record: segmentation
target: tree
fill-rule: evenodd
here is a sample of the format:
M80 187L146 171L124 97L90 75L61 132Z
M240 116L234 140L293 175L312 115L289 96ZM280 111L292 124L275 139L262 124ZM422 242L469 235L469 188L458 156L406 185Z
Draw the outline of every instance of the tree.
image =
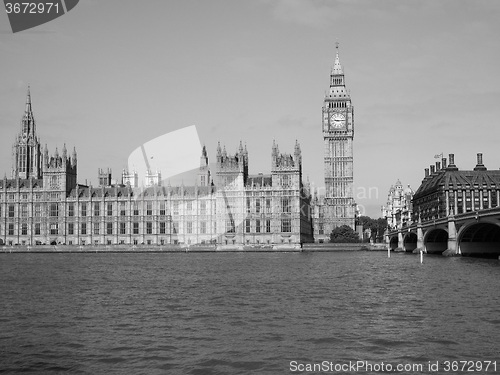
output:
M359 216L357 219L357 224L363 226L363 231L367 229L371 229L371 235L370 239L374 242L379 242L383 241L383 235L387 225L386 219L381 218L373 219L367 216Z
M333 229L330 235L330 242L335 243L355 243L360 242L359 236L351 227L346 225L342 225Z

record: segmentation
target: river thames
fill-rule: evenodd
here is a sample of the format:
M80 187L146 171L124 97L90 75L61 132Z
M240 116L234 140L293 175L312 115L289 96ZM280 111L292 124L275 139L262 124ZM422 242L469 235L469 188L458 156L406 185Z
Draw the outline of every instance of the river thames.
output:
M457 257L425 256L422 265L417 255L393 254L389 259L386 252L331 252L327 253L198 253L0 254L0 373L147 374L213 374L380 373L392 365L392 373L417 374L463 373L459 371L446 371L446 363L461 365L459 361L474 361L475 373L500 373L500 261ZM374 367L357 368L354 373L348 363L367 363ZM330 367L307 371L327 362ZM405 371L398 371L396 365L407 366Z

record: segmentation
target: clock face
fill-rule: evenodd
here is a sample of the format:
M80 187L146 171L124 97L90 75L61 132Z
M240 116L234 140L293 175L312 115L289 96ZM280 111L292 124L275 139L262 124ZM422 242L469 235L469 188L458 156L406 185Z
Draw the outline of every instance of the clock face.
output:
M345 123L345 115L337 112L332 115L330 119L331 119L331 123L333 127L338 128L343 127Z

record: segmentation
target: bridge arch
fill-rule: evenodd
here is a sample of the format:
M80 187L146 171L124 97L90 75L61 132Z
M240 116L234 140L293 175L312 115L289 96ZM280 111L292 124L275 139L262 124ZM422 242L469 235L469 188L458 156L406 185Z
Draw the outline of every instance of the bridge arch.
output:
M424 245L427 253L436 254L440 254L445 251L448 247L448 232L444 229L438 228L434 228L426 231L424 238Z
M396 250L394 249L398 248L398 236L397 234L392 236L391 235L389 243L389 248L392 250Z
M403 248L404 248L406 252L411 252L417 248L417 234L412 232L409 232L405 234L403 241Z
M465 225L460 229L457 235L458 247L463 256L498 258L500 255L500 225L494 222L486 221L482 221Z

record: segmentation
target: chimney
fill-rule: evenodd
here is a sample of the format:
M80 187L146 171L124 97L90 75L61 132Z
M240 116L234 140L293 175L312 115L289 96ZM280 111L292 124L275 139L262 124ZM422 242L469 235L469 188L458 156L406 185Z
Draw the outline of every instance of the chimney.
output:
M434 174L435 172L435 167L436 166L432 165L430 166L431 174Z
M425 176L426 178L429 177L429 168L425 168Z
M442 158L442 165L443 169L446 169L447 167L447 160L446 158Z
M440 170L441 168L441 163L439 162L435 162L436 166L436 172Z
M449 154L449 163L447 169L447 170L458 171L458 169L455 164L454 161L454 154Z
M478 153L477 156L477 164L475 168L474 167L474 171L485 171L488 169L484 166L483 162L482 153Z

